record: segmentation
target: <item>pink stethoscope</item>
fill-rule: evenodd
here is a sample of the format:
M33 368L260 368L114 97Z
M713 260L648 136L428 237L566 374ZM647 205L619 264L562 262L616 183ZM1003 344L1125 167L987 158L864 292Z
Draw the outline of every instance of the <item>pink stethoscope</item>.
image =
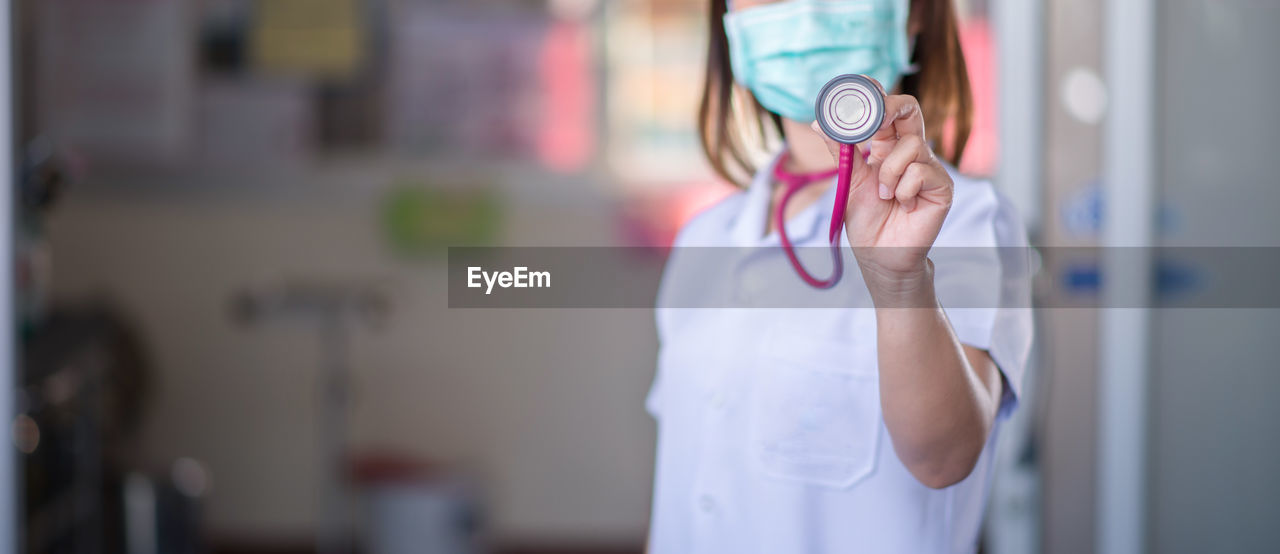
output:
M791 173L785 169L786 152L779 158L774 169L774 177L786 187L774 211L774 219L784 251L790 263L801 278L812 287L824 289L834 286L842 278L843 264L839 239L849 197L854 145L870 138L879 129L884 117L884 95L875 83L863 75L845 74L834 78L823 87L816 100L815 110L817 123L826 135L840 144L838 167L832 170L801 174ZM827 280L818 279L808 272L800 261L786 232L785 221L785 208L792 195L806 185L829 178L837 175L836 195L829 230L829 239L833 262L833 273Z

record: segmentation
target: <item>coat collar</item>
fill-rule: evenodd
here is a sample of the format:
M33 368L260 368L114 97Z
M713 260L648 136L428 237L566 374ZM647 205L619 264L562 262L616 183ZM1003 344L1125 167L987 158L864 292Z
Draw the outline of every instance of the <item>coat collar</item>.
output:
M776 232L765 235L766 223L772 216L770 203L774 186L773 171L785 149L785 145L772 155L769 162L758 170L746 192L741 211L737 215L731 232L735 244L739 246L757 246L781 243ZM788 236L793 244L797 246L817 244L818 239L825 243L825 233L818 233L820 224L829 222L835 195L835 186L828 186L826 191L819 199L786 222Z

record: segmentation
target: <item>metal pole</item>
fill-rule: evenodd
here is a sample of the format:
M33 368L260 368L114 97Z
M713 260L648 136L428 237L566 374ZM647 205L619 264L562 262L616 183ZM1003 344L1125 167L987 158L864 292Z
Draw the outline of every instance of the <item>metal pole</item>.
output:
M1111 101L1106 121L1103 156L1104 210L1102 237L1103 308L1100 328L1097 511L1097 551L1101 554L1140 553L1145 551L1145 536L1147 396L1150 337L1148 303L1151 298L1151 248L1154 244L1154 210L1156 195L1154 155L1156 138L1154 125L1156 0L1107 0L1104 15L1104 62Z
M995 35L1000 153L996 184L1016 206L1034 242L1042 226L1042 201L1045 185L1043 159L1044 152L1046 29L1045 0L994 0L991 5L991 16ZM1021 461L1022 453L1028 448L1034 432L1033 414L1036 374L1033 370L1024 380L1022 408L1003 425L997 452L997 468L989 503L986 531L987 549L993 554L1032 552L1041 549L1040 473L1034 465Z
M17 500L21 488L16 470L17 452L12 446L9 427L15 416L15 397L17 382L15 338L14 279L14 198L17 193L14 184L16 173L13 136L15 127L13 96L13 56L12 1L0 0L0 61L0 168L0 187L4 192L0 197L0 258L3 262L3 276L0 280L0 376L0 414L6 430L0 457L0 554L14 554L18 551Z
M321 458L324 463L319 525L317 537L317 551L321 554L345 554L351 551L352 544L349 526L349 499L347 483L347 452L345 439L347 431L348 393L347 314L343 300L339 299L337 308L323 314L319 322L322 354L321 369L318 375L320 395L318 439L321 447Z
M992 4L997 53L1000 151L997 184L1015 206L1034 237L1041 224L1041 202L1044 185L1043 159L1044 145L1044 77L1045 41L1044 0L997 0Z

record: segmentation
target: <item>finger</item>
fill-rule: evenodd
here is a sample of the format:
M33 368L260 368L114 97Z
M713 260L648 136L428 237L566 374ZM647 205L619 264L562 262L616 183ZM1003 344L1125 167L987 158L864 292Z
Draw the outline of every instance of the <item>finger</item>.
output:
M866 145L856 145L851 145L853 152L851 158L851 181L855 187L873 174L873 170L864 155L867 149ZM822 136L829 152L838 165L840 160L840 152L843 144L832 139L824 133L815 121L810 127Z
M898 140L893 149L881 164L878 178L881 185L881 198L885 199L892 198L896 193L896 189L899 185L899 181L908 166L917 162L924 162L929 160L928 148L921 137L909 135Z
M864 155L868 149L866 144L854 144L849 146L853 149L851 157L850 177L852 186L850 198L851 203L855 197L861 196L860 188L862 184L867 182L869 178L875 175L875 169ZM815 121L810 128L822 136L829 152L838 165L839 163L842 144L832 139L824 133Z
M920 106L916 98L910 95L890 95L885 97L885 114L884 119L878 131L871 137L871 141L890 140L913 135L925 139L924 123Z
M873 164L879 165L883 163L896 146L897 138L890 140L878 140L870 139L862 143L869 153L869 162Z
M895 195L897 200L907 212L913 211L917 205L919 193L923 188L930 174L930 169L928 165L921 163L912 163L906 169L899 182Z
M867 149L867 144L857 144L850 146L853 150L851 158L851 173L850 190L845 217L847 223L858 214L866 215L870 213L883 211L890 206L878 196L878 166L870 165L864 155Z
M868 75L863 75L866 79L873 83L879 91L882 96L886 96L887 92L881 83L876 79Z
M859 144L850 145L853 150L851 158L851 180L853 188L857 189L865 183L869 183L876 174L876 168L870 164L868 159L864 156L866 152L866 146Z
M864 150L868 153L868 157L867 161L872 164L878 164L882 163L892 149L892 143L887 143L883 141L875 141L874 136L865 140L862 144ZM876 79L872 77L865 75L863 76L873 83L883 99L888 96L882 84ZM882 124L882 129L889 121L887 115Z

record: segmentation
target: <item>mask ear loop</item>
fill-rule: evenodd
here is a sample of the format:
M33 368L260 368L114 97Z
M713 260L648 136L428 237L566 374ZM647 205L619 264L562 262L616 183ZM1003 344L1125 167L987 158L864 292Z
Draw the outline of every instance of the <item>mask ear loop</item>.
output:
M840 281L843 271L843 260L840 250L839 233L843 226L843 218L847 204L850 186L851 162L854 151L853 145L841 144L839 164L836 171L837 181L837 193L829 234L829 240L833 263L833 271L831 276L824 280L816 278L806 270L798 257L786 231L785 220L785 208L792 195L805 185L816 180L829 177L829 173L810 176L788 176L781 170L786 160L786 155L779 159L774 174L787 185L774 213L775 223L784 251L790 263L802 280L814 288L823 289L831 288Z

